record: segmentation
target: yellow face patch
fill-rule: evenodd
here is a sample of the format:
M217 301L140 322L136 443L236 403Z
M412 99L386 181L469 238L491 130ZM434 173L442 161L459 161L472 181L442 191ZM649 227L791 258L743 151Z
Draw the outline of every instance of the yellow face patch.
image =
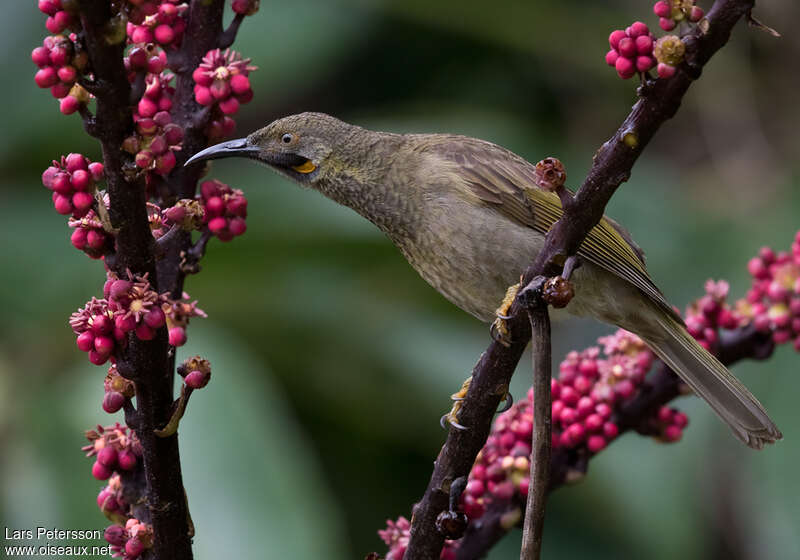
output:
M300 173L307 174L312 172L317 168L310 160L306 160L305 162L300 165L291 167L296 171Z

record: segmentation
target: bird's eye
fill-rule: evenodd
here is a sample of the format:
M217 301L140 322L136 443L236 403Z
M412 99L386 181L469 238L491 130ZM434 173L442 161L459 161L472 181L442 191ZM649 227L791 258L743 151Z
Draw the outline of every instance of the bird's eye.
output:
M288 144L292 142L293 138L294 138L292 134L288 133L287 133L283 135L281 139L283 143Z

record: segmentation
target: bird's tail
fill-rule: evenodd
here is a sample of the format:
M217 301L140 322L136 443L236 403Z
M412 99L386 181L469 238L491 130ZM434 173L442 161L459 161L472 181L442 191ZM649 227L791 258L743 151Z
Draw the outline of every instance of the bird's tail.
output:
M726 367L707 351L673 318L663 313L657 313L658 321L664 336L643 338L659 358L665 362L694 392L708 403L722 420L729 425L735 436L751 448L761 449L765 443L771 443L782 438L782 434L759 402L742 383L729 372Z

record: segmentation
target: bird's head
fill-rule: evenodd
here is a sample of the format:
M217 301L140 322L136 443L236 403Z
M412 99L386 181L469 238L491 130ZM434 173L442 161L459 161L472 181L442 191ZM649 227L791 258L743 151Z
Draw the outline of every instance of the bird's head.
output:
M307 112L278 119L246 137L217 144L199 152L189 159L185 165L189 165L208 160L232 157L242 157L258 161L297 183L310 187L319 188L318 184L342 169L342 146L346 146L352 136L363 129L343 122L326 114Z

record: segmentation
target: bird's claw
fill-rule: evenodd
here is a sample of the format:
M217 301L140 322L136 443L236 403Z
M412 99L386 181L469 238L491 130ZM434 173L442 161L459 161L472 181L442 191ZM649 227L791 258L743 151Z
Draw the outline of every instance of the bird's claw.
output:
M497 413L501 413L505 412L510 409L513 405L513 397L510 392L506 392L503 398L504 406L500 409L498 409Z
M458 430L466 430L468 427L461 425L458 421L458 415L463 405L462 403L465 398L471 383L472 377L468 377L463 383L459 391L451 395L451 399L454 403L450 411L441 417L440 424L444 430L447 428L446 423Z
M505 322L512 318L509 311L520 287L519 283L509 287L501 304L495 312L496 318L490 328L490 334L493 339L499 343L507 347L511 345L512 341L508 328Z

